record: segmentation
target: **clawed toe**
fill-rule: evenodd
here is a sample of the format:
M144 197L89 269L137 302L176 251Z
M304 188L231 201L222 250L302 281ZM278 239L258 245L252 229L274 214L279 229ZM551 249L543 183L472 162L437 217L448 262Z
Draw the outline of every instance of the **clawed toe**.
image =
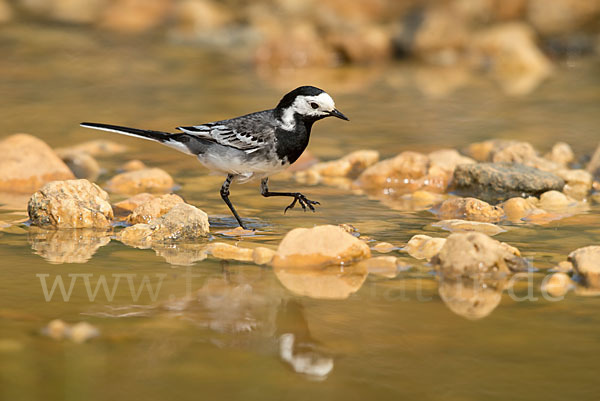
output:
M284 212L285 214L288 210L293 208L296 204L297 203L299 203L303 210L306 211L308 206L311 211L315 212L314 204L315 205L320 205L320 202L310 200L300 193L299 193L297 194L296 194L292 203L285 208Z

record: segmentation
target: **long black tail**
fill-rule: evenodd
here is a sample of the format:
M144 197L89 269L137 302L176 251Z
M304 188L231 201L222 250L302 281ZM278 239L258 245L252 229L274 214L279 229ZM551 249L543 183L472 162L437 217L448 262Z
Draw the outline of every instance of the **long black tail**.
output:
M178 150L184 153L191 153L189 149L185 144L189 139L186 134L180 134L178 133L174 134L165 132L133 128L101 123L96 123L84 122L79 125L88 128L112 132L124 135L131 136L158 142Z

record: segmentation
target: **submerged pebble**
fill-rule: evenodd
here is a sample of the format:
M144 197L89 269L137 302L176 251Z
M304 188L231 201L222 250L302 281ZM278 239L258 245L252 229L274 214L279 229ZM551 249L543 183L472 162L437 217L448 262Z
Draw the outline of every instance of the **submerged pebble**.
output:
M466 232L475 231L484 233L488 235L493 236L506 231L506 230L494 224L484 222L472 221L457 219L453 219L449 220L443 220L433 224L434 227L439 227L445 230L453 232Z

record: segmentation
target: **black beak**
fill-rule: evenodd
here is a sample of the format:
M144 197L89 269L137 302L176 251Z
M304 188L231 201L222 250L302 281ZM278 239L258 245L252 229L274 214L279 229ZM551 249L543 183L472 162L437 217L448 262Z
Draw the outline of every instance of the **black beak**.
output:
M329 112L329 115L332 116L348 121L350 120L346 117L346 116L336 109L333 109L335 110Z

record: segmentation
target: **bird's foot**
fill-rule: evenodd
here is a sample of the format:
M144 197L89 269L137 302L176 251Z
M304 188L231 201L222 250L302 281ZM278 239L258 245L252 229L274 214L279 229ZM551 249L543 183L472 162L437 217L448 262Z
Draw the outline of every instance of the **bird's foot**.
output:
M284 211L284 215L288 210L288 209L292 209L297 204L295 203L299 203L304 211L306 211L308 206L311 211L315 212L314 204L315 205L320 205L319 201L314 201L310 200L300 193L295 193L294 195L294 199L291 204L286 207Z

